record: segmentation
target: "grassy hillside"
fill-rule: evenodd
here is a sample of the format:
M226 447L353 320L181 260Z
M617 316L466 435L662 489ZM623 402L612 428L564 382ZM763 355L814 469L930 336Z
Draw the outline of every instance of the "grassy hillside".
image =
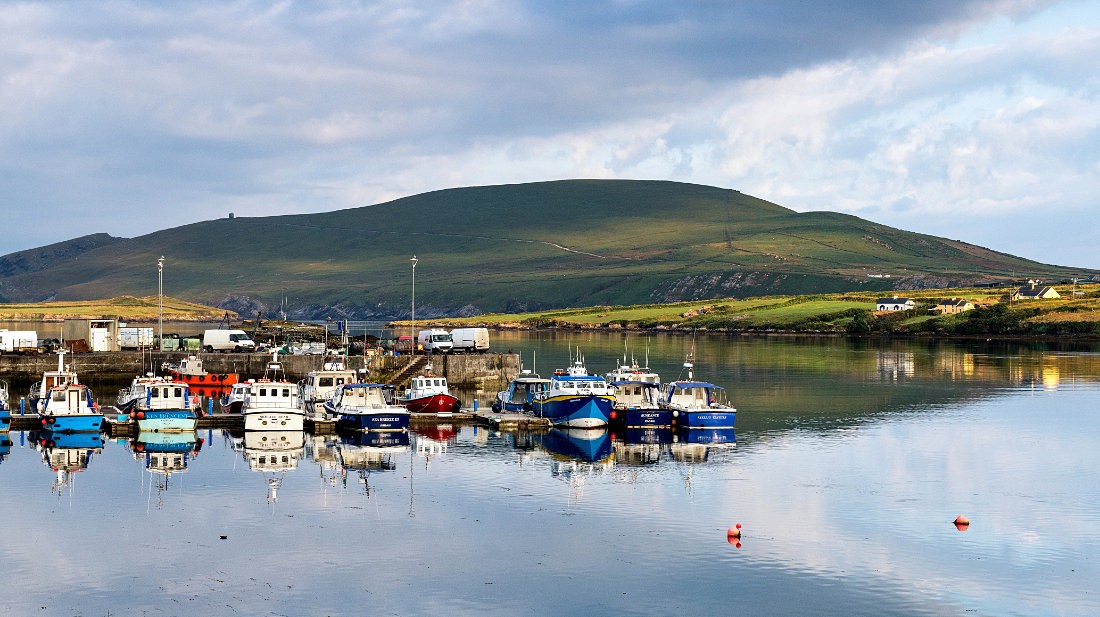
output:
M837 213L799 213L733 190L672 182L579 180L443 190L372 206L319 214L208 221L105 244L48 267L0 276L0 297L9 301L66 300L155 293L157 256L165 255L164 289L175 296L252 315L259 309L271 316L285 299L291 318L398 316L408 314L411 291L410 257L417 254L416 299L418 315L475 314L486 311L508 312L598 304L638 304L721 297L892 289L969 284L1015 274L1057 279L1079 274L1079 270L1045 265L953 241L905 232Z
M0 319L11 320L32 320L45 319L118 317L128 321L152 321L157 319L159 313L165 320L176 321L215 321L221 319L226 311L213 307L205 306L168 297L163 298L163 305L158 308L158 298L154 296L138 298L126 296L106 300L66 301L35 303L14 303L0 305ZM230 318L236 318L237 314L231 314Z
M1100 336L1100 290L1096 285L1055 287L1064 296L1058 299L1008 302L1007 297L1013 289L968 288L906 292L905 296L918 302L914 310L889 313L875 311L876 294L854 293L759 297L739 300L730 298L659 305L603 306L513 314L489 314L471 318L423 320L423 326L457 327L486 326L500 328L532 328L541 327L711 330L749 332L784 332L858 334L873 333L963 335L1001 335ZM931 312L937 303L952 298L965 298L977 305L978 309L955 315L942 315ZM396 322L402 327L409 322Z

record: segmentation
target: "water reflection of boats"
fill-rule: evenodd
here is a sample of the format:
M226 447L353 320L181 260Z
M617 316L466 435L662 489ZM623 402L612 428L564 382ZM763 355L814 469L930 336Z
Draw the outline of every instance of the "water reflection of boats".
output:
M676 432L676 436L681 442L731 447L736 446L735 430L731 428L727 429L705 429L683 428Z
M0 463L2 463L10 453L11 447L13 443L10 439L8 433L2 433L0 436Z
M36 431L31 433L31 440L42 455L43 462L57 474L55 482L51 487L60 495L65 488L71 488L75 474L87 468L93 458L101 452L104 444L101 434L85 432L68 432Z
M612 452L612 444L609 433L606 429L565 429L555 428L541 435L541 444L547 451L553 455L581 462L600 462L609 458Z
M168 378L148 374L134 378L129 388L120 390L117 400L116 407L123 413L133 414L137 422L139 432L178 431L194 431L198 416L191 404L190 394L187 384Z
M304 456L304 433L300 431L277 430L257 431L245 430L242 446L243 455L251 470L263 473L268 488L267 499L269 503L277 502L277 492L286 473L297 468L299 462Z
M662 453L667 446L672 443L673 435L671 429L662 429L651 428L647 429L627 429L623 434L623 439L613 439L613 451L616 464L635 465L645 465L658 463Z
M335 449L338 463L346 471L394 470L395 466L392 455L407 451L410 441L408 432L378 432L374 431L364 432L355 431L339 433L340 440Z
M736 444L734 429L706 430L680 429L674 436L673 442L669 447L673 459L679 462L697 463L707 461L711 452L717 450L725 450L734 448Z
M168 488L171 475L186 472L190 463L198 454L204 441L193 431L157 432L146 431L139 433L137 437L130 442L135 460L141 462L150 474L150 485L156 480L157 498L157 508L161 506L161 496Z

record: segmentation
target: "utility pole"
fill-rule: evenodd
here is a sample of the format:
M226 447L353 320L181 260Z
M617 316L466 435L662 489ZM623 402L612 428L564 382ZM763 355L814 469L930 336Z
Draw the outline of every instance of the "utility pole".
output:
M410 259L412 266L412 293L411 298L410 341L410 355L415 355L417 343L415 332L415 270L418 260L415 255Z
M164 351L163 332L163 281L164 255L157 260L158 278L158 345L159 351Z

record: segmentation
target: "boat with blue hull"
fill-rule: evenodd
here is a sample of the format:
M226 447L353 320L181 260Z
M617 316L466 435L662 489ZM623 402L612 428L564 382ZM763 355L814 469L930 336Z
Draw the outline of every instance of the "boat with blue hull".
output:
M404 406L392 403L394 386L377 383L356 383L343 385L336 389L331 399L325 403L325 409L329 416L336 418L338 427L358 431L405 431L409 427L410 413Z
M10 428L9 388L6 382L0 381L0 432L7 432Z
M492 404L492 410L499 413L508 412L531 412L533 397L537 394L545 391L549 388L551 380L542 377L528 369L523 369L509 384L505 390L498 392L496 399Z
M660 401L661 408L671 411L673 425L677 428L727 429L733 429L737 410L726 403L725 389L712 383L694 380L693 363L689 360L683 364L687 371L687 379L670 382Z
M58 433L69 433L84 432L97 433L101 430L104 419L94 401L92 393L88 386L76 382L51 388L43 402L42 408L39 412L43 429Z
M661 383L660 375L645 367L639 366L637 362L626 363L624 354L624 363L614 370L607 373L605 377L614 394L615 400L610 416L611 425L620 428L671 428L672 410L662 409L659 403Z
M574 428L594 428L607 426L615 398L607 383L602 377L589 375L582 360L578 359L566 371L558 370L552 375L549 386L546 390L535 394L532 400L532 413L537 416L548 419L553 425Z
M120 390L116 406L121 413L132 414L138 423L139 432L179 432L194 431L197 423L197 413L191 402L191 395L187 384L170 378L149 375L134 378L129 388Z

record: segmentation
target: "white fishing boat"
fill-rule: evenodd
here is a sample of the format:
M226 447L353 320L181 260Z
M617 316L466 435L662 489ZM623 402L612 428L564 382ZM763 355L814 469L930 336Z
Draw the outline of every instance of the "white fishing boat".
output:
M307 415L316 418L321 418L325 416L324 403L329 400L337 388L348 383L355 383L357 379L356 370L348 369L342 358L337 357L324 361L321 370L311 371L299 384L300 400Z
M245 431L302 431L304 427L304 412L300 404L297 384L287 381L284 376L276 353L266 369L264 379L248 381L248 389L242 392L244 397L241 407L241 414L245 417Z
M128 388L120 390L116 405L117 409L122 413L133 415L138 424L139 432L179 432L194 431L197 423L197 415L187 384L168 377L155 376L149 373L144 376L136 376Z

